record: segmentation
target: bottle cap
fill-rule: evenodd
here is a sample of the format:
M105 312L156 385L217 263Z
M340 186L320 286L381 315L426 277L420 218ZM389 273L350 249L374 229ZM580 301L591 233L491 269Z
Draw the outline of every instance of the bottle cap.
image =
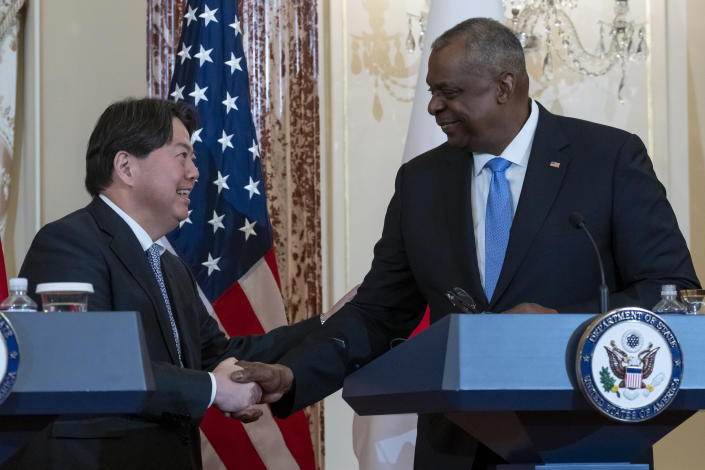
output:
M665 284L667 285L662 285L661 294L662 295L676 295L677 293L676 286L672 284Z
M12 291L27 291L28 286L28 282L27 278L11 278L9 281L9 290Z
M52 282L48 283L41 283L36 286L36 293L59 292L64 292L93 293L94 291L92 283L74 282Z

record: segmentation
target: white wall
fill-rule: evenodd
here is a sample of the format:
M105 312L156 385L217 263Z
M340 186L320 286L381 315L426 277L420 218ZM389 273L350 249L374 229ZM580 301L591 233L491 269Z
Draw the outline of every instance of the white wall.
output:
M24 43L23 114L22 123L24 133L17 193L18 210L13 233L6 242L8 276L15 276L33 235L40 226L85 205L90 199L83 186L85 171L85 153L88 137L99 115L109 103L121 98L146 95L146 4L140 1L82 0L33 0L27 2L28 8Z
M672 2L679 8L685 7L683 14L676 16L676 20L685 22L684 31L678 32L684 35L687 46L680 52L686 61L685 74L687 97L684 98L687 115L687 123L684 130L687 134L687 142L689 158L688 175L680 177L689 181L691 250L700 281L705 283L705 234L705 173L705 84L701 79L705 71L705 55L702 50L705 43L705 32L700 23L705 13L705 3L700 0L688 0L684 2ZM654 448L656 470L672 470L702 468L705 460L705 448L702 444L702 437L705 433L705 411L700 411L664 438Z

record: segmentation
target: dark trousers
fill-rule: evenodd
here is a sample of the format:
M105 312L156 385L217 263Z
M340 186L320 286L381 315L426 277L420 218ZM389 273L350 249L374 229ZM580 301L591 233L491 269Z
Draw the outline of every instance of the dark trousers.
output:
M494 470L498 464L505 463L503 459L469 435L461 428L440 414L419 414L414 465L414 470L433 470L437 469L468 470Z

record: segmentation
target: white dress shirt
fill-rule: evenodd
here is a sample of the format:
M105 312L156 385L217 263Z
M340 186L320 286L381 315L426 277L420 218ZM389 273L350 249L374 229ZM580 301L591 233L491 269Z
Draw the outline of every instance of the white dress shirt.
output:
M519 132L499 156L511 162L505 174L509 185L512 199L512 215L515 214L522 188L526 172L534 136L538 121L538 106L532 99L530 114L527 120ZM497 155L473 153L474 163L472 171L472 189L471 194L472 210L478 267L481 281L483 288L485 281L485 229L486 207L492 174L490 168L485 168L485 164L490 160L497 157Z
M98 196L118 215L126 222L134 234L145 252L155 243L159 248L160 257L166 250L165 245L163 241L163 237L155 241L153 241L146 231L132 218L107 197L103 193ZM216 391L216 383L214 375L210 372L208 372L212 385L211 398L208 406L210 407L215 399Z

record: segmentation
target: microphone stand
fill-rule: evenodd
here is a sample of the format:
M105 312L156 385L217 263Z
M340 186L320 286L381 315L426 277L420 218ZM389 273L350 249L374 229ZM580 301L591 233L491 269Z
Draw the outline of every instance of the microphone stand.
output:
M601 277L601 282L599 289L600 310L603 315L607 312L608 304L608 298L609 292L606 283L603 264L599 250L590 232L585 225L582 215L577 212L573 212L569 218L570 222L575 228L582 229L588 238L595 251L599 266L599 269Z

